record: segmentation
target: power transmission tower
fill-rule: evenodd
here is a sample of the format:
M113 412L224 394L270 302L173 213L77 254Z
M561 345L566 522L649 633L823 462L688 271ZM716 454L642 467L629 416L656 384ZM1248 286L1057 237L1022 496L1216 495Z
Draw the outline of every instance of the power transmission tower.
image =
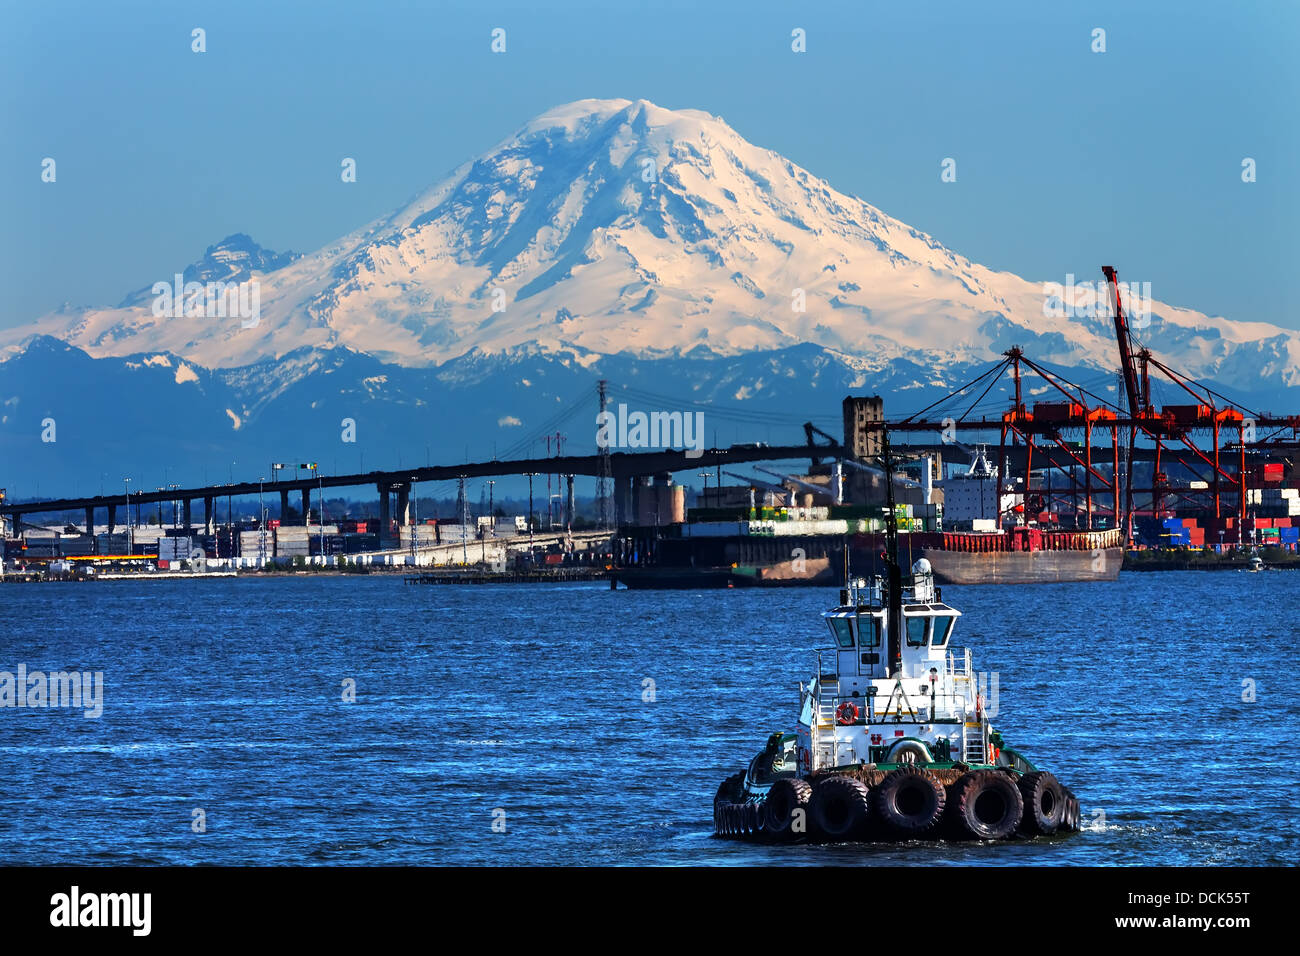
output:
M597 422L598 450L600 469L596 491L598 510L598 529L602 532L610 530L609 501L612 482L612 470L608 440L601 442L599 438L601 429L605 427L607 404L607 381L603 379L598 382L599 409L600 413Z

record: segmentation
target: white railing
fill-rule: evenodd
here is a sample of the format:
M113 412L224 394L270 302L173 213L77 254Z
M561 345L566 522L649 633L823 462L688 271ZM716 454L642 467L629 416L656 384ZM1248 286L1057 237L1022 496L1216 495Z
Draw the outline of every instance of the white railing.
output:
M949 677L971 679L973 671L972 654L970 648L950 649L947 653L947 673Z
M963 691L955 690L950 693L923 694L917 693L907 694L905 701L896 695L846 696L826 696L819 699L814 710L815 726L823 731L835 734L841 727L847 731L865 724L882 724L898 722L949 720L962 717L966 711L970 695ZM854 703L859 709L858 719L852 724L840 725L837 716L838 707L845 702Z

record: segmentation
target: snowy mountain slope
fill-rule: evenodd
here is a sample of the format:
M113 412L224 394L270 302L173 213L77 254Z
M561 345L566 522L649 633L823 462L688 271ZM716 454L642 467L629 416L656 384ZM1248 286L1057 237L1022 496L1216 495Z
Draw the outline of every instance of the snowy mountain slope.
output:
M221 479L220 471L255 477L273 460L319 460L328 472L545 452L538 435L562 427L571 451L594 451L595 380L607 378L616 402L691 402L706 410L706 440L799 442L805 418L835 434L844 394L883 393L890 415L913 413L970 380L1012 345L1115 398L1116 353L1108 308L1092 309L1100 263L1078 265L1080 286L1069 292L983 268L772 153L749 144L720 120L698 111L665 111L643 101L581 101L544 114L396 211L311 254L275 253L238 234L221 241L181 272L184 282L258 283L258 320L156 314L152 282L113 308L64 309L0 336L0 480L14 496L87 493L129 474L140 487ZM1157 302L1135 318L1139 338L1170 364L1214 383L1247 408L1294 409L1300 383L1300 334L1266 324L1229 321ZM1004 381L986 396L986 410L1005 402ZM44 421L57 421L58 441L45 440ZM344 419L355 422L355 442L342 437ZM1124 280L1142 278L1117 262ZM1029 382L1030 400L1046 390Z
M693 110L669 111L644 101L586 100L548 111L402 208L311 254L288 260L245 243L237 274L260 283L260 321L251 329L229 319L156 317L137 292L118 308L55 314L0 335L0 347L13 354L36 333L59 338L97 358L162 350L209 369L244 367L308 349L346 348L403 367L438 366L467 354L502 355L518 348L599 356L625 352L644 358L687 354L701 346L724 357L811 344L873 369L922 354L934 369L990 360L1011 343L1050 363L1107 369L1116 365L1108 319L1045 313L1044 284L983 268L773 153L747 142L720 119ZM1232 322L1155 302L1141 338L1174 366L1232 385L1300 386L1300 334L1264 324ZM1093 281L1094 264L1082 264L1080 277ZM1087 305L1092 293L1085 289L1070 305Z

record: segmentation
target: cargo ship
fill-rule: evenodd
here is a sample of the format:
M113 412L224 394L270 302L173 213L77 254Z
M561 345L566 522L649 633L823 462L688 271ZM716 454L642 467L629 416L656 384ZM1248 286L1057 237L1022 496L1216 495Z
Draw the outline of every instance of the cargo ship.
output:
M1046 511L1041 495L1028 495L1012 481L1003 482L983 447L973 449L969 468L936 483L930 476L930 462L923 458L923 482L909 482L923 502L880 505L759 506L752 488L749 510L693 508L689 520L667 534L655 527L653 539L640 543L641 565L614 568L610 574L616 585L634 589L729 588L813 586L833 587L840 582L846 556L865 574L884 573L883 550L887 530L898 534L900 554L909 563L924 557L938 583L967 585L1115 581L1124 562L1124 541L1121 529L1081 530L1058 527L1058 515ZM933 488L942 485L944 503L931 502Z
M846 527L839 534L762 536L744 528L730 537L662 541L658 564L615 568L610 573L613 583L632 589L663 589L836 586L846 548L853 565L868 574L883 573L884 533L849 530L849 522L839 522ZM1124 561L1123 535L1119 529L1100 531L1059 531L1019 526L993 531L899 531L900 554L910 562L923 558L929 562L937 583L966 585L1115 581ZM795 550L803 552L798 558L787 557Z
M900 553L911 560L926 559L938 583L959 585L1105 581L1116 580L1124 559L1123 534L1118 528L1104 531L1054 531L1020 526L997 531L914 533L899 536ZM875 574L882 568L883 534L855 535L852 551L854 565Z
M718 533L707 532L711 525L685 525L681 537L658 540L651 564L613 568L610 573L613 584L631 589L762 588L805 586L834 587L840 582L846 551L853 566L870 575L884 573L885 519L868 520L778 521L733 522ZM938 583L959 585L1115 581L1125 559L1121 530L1073 531L1019 525L990 531L897 530L901 557L909 563L926 558ZM922 526L930 519L900 517L895 523Z
M899 537L900 556L912 561L925 558L940 584L1018 584L1116 580L1123 563L1124 538L1120 530L1066 530L1052 527L1053 515L1041 512L1044 503L1039 496L1026 495L1008 480L1000 480L999 469L990 463L984 446L974 448L968 469L942 481L945 498L945 527ZM881 572L884 535L861 535L854 542L855 565L871 573ZM964 519L955 527L953 517Z

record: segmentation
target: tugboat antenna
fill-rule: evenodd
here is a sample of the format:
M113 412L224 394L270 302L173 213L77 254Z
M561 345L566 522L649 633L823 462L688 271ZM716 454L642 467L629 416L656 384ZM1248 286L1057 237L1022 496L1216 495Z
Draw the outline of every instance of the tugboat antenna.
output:
M847 532L842 538L843 576L843 586L846 590L850 588L850 569L849 540Z

